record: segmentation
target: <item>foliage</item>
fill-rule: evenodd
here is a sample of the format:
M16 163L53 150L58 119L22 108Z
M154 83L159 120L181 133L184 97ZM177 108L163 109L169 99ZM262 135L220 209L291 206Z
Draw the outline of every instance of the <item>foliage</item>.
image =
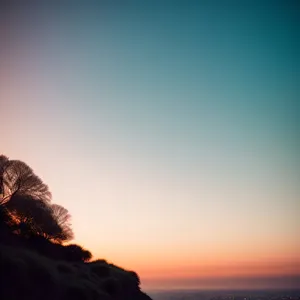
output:
M137 273L133 271L128 271L128 272L132 277L134 281L135 281L138 286L139 286L141 282L140 283L140 279Z
M33 171L28 165L21 161L17 160L9 160L8 156L0 155L0 217L0 228L4 226L9 226L13 232L27 238L33 235L38 235L59 243L73 239L73 233L70 226L70 215L66 209L59 205L50 203L51 199L51 194L47 186Z
M73 239L74 237L71 227L70 221L71 217L67 209L59 205L55 204L51 205L51 210L52 218L55 220L56 224L60 229L60 230L55 237L55 240L60 241L65 241Z
M15 195L21 196L30 196L31 198L41 200L47 202L51 202L51 194L47 186L38 176L34 174L33 170L25 163L19 160L9 160L6 156L0 155L0 182L1 186L0 189L2 196L1 202L6 202Z
M92 257L92 255L90 251L84 249L80 246L75 244L71 244L64 247L65 249L65 259L69 261L81 261L85 262L89 261Z

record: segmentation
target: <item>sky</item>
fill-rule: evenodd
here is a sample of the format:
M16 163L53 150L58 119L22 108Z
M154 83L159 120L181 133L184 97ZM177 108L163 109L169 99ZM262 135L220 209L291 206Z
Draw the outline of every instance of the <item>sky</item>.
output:
M53 195L53 202L65 206L71 213L76 242L91 250L95 258L103 258L125 268L134 270L140 275L144 289L169 288L220 288L295 287L300 275L300 241L297 234L300 228L300 180L299 23L299 3L294 1L111 1L38 4L0 5L0 94L1 134L0 153L26 162L48 184Z

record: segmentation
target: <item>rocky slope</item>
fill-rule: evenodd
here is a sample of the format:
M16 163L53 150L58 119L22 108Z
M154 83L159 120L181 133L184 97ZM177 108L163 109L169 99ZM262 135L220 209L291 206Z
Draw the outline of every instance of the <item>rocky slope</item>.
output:
M125 270L112 264L107 263L104 259L88 263L80 262L70 262L52 259L25 248L16 247L9 245L0 244L0 299L11 300L23 299L38 300L108 300L112 299L125 300L151 300L151 298L140 290L138 275L134 272Z

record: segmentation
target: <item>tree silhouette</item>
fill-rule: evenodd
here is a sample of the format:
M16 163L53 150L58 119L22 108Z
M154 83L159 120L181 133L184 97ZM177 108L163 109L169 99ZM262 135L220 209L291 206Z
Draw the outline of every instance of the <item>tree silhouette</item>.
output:
M5 155L0 155L0 204L1 204L4 197L4 182L3 175L6 167L9 161L8 157L4 156Z
M59 205L51 205L51 194L47 186L33 171L28 165L21 161L17 160L9 160L7 156L1 155L0 158L0 203L1 209L0 216L2 225L9 224L11 228L11 231L27 238L31 236L37 235L59 243L69 240L73 238L73 233L70 226L70 215L66 209Z
M1 203L5 203L12 197L15 195L31 196L32 198L42 200L48 202L51 200L51 194L47 186L38 176L34 174L33 170L25 163L21 161L17 160L9 160L6 156L2 155L0 157L0 185Z
M9 232L14 222L7 208L3 205L5 201L4 200L4 181L3 177L4 171L7 166L9 161L8 157L4 156L5 155L0 155L0 229L1 233L5 233Z
M63 229L58 223L53 214L51 206L47 203L40 200L33 199L28 196L21 196L15 195L5 205L13 219L14 219L15 225L13 226L13 230L24 237L28 237L34 235L39 235L51 240L58 241L60 242L68 239L72 236L66 234ZM68 228L70 231L72 230Z
M61 230L60 231L54 238L58 241L65 241L73 239L73 234L70 223L71 216L66 208L63 207L57 204L52 204L51 207L53 219L54 219Z

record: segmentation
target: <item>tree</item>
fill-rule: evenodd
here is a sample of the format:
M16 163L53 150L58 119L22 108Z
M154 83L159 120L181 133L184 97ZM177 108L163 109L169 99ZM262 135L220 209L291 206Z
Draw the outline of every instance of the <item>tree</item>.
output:
M63 207L57 204L53 204L52 206L51 204L52 215L57 224L61 230L56 236L56 240L59 241L65 241L73 239L74 237L71 227L70 222L71 216L66 208Z
M27 164L21 161L17 160L9 160L6 156L2 155L0 157L0 185L1 203L4 203L10 200L10 198L16 195L31 196L32 198L49 202L51 201L51 194L47 186L33 171Z
M50 240L60 243L69 240L73 238L73 233L69 222L66 222L71 218L67 210L59 205L52 205L42 201L34 199L28 196L23 196L15 195L7 202L5 206L13 217L15 224L13 230L24 237L29 238L27 237L38 235ZM55 210L53 210L53 206L54 206Z
M14 195L6 204L6 206L15 221L15 225L14 229L24 236L28 237L31 235L36 235L51 236L60 230L55 221L52 216L52 212L50 206L46 203L40 200L35 200L28 196Z
M3 174L7 164L9 161L8 157L4 156L5 155L0 155L0 204L1 204L4 197L4 189Z
M69 240L73 238L73 233L70 224L70 215L65 208L57 204L51 205L51 194L47 186L33 171L28 165L21 161L17 160L9 160L5 155L0 155L0 194L1 218L0 222L5 225L6 220L13 220L13 224L11 224L11 230L27 238L31 236L41 236L47 239L60 243Z

